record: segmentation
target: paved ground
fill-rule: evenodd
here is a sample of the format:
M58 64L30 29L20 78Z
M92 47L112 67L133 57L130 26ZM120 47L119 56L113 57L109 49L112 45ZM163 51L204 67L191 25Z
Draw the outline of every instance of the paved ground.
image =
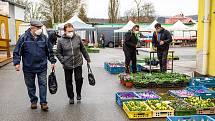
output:
M30 105L23 79L23 74L20 72L15 72L14 67L10 64L0 69L0 121L129 121L126 115L115 103L115 98L114 94L118 91L123 91L128 90L120 85L116 75L110 75L103 69L103 65L104 61L117 60L124 60L123 53L121 49L103 49L100 53L96 54L90 54L92 61L91 65L97 81L96 86L94 87L89 86L86 76L87 73L86 64L84 66L84 77L85 77L83 89L83 99L81 103L76 103L73 105L69 105L66 93L65 85L64 80L64 74L61 66L58 62L56 72L59 85L59 89L56 95L52 95L48 94L48 100L50 108L49 112L44 112L39 109L35 110L31 110L29 107ZM175 48L176 53L180 58L181 60L175 62L175 71L190 74L195 68L195 48ZM155 120L166 120L164 119L152 119ZM142 57L143 53L140 53Z

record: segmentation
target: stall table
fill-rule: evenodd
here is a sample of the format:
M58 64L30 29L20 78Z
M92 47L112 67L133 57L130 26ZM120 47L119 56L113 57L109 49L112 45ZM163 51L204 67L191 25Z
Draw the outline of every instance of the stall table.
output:
M138 51L143 51L141 52L149 53L149 57L151 61L154 57L155 57L155 53L156 53L158 52L149 48L137 48ZM174 58L173 60L174 56L174 51L173 50L169 50L168 53L169 55L169 52L172 56L171 61L171 68L168 68L167 66L167 70L171 70L172 73L173 71L173 62ZM150 62L149 66L145 66L145 68L149 70L150 74L152 72L150 71L159 70L161 69L158 67L154 67L152 68L151 62Z

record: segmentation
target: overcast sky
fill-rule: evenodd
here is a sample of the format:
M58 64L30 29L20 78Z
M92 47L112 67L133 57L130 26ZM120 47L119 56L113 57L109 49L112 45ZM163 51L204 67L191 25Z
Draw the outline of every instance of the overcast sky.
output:
M156 13L156 15L163 16L172 16L178 14L182 12L185 15L196 15L198 12L198 0L141 0L143 1L152 2L154 5ZM93 18L108 18L108 4L109 0L85 0L86 2L85 1L87 8L87 16ZM134 0L120 0L120 15L122 16L126 10L128 10L134 6Z

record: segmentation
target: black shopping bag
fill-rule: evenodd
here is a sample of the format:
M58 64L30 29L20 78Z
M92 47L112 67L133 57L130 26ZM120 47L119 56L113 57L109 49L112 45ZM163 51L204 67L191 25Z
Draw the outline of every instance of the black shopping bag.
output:
M48 79L48 83L49 91L51 94L55 94L57 91L58 86L56 78L54 69L52 69L52 71L49 76Z
M96 84L94 76L90 67L89 63L87 63L88 71L88 79L89 83L91 86L95 86L95 82Z

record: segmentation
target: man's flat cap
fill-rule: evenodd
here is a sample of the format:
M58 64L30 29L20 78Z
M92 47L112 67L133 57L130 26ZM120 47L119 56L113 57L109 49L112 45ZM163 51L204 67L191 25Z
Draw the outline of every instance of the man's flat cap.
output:
M30 23L31 26L42 27L44 25L38 20L31 20Z

